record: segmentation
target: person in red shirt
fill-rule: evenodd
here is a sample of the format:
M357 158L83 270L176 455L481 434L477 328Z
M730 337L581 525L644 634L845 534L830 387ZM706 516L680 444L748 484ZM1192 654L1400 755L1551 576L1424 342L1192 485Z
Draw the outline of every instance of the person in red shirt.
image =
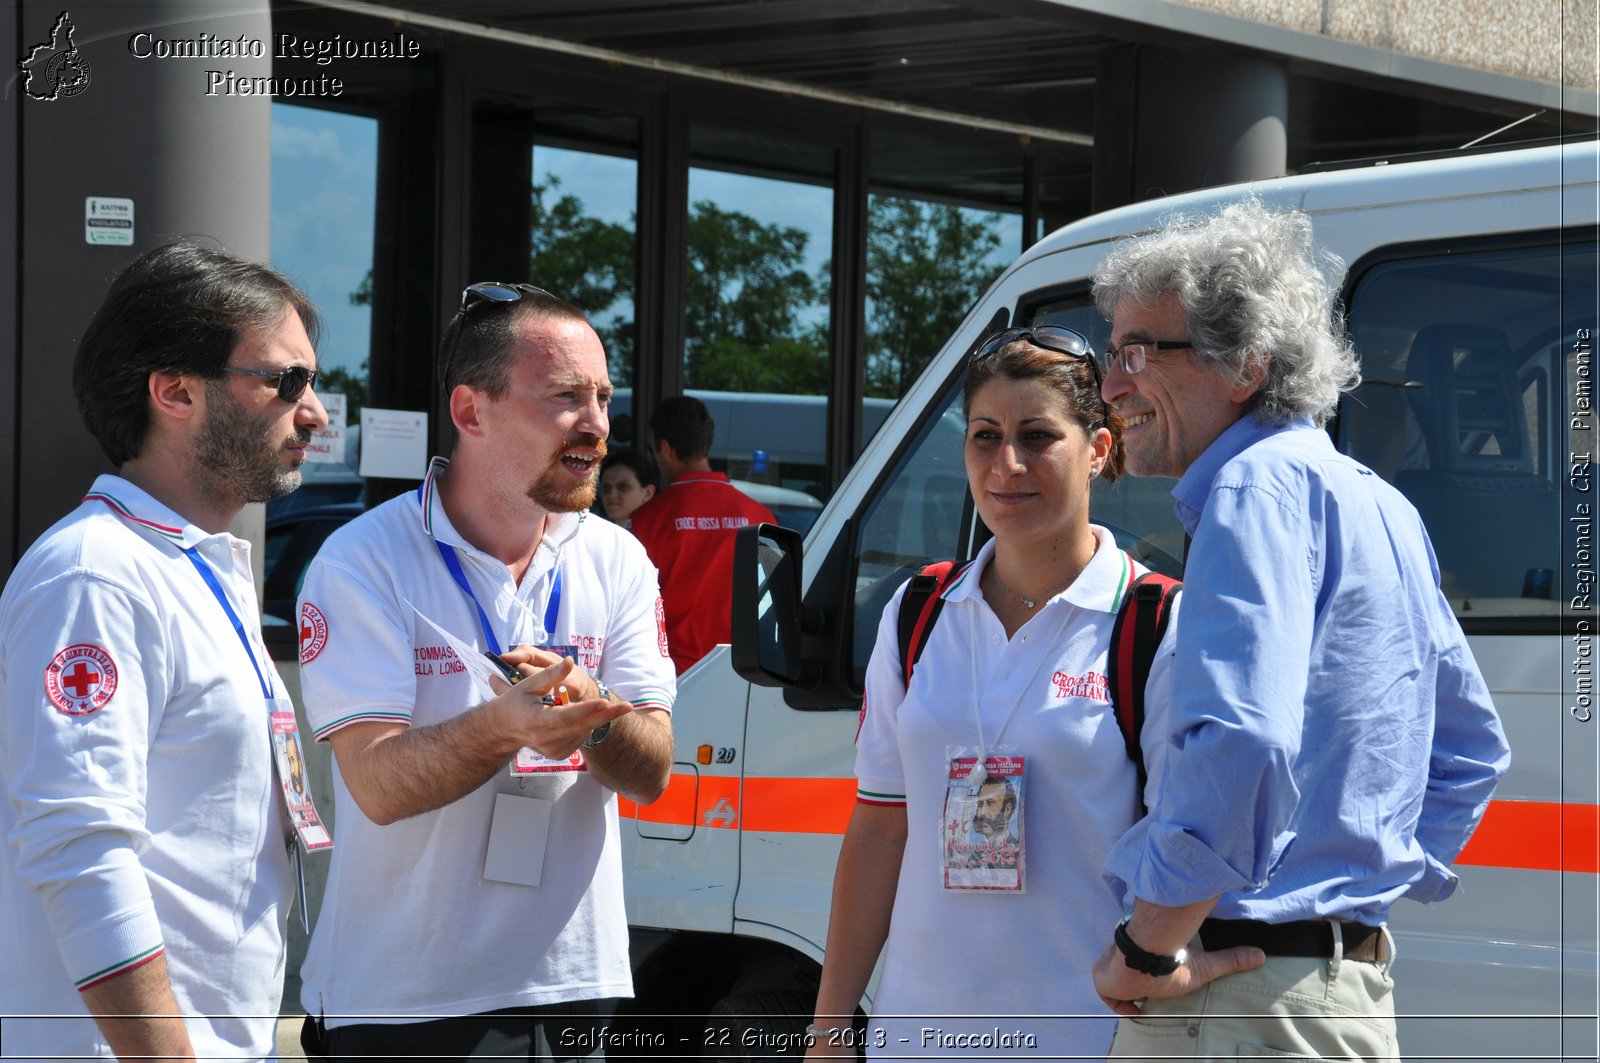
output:
M716 427L704 403L687 395L666 398L649 418L654 453L669 485L633 512L629 524L659 571L669 650L680 675L717 645L730 641L730 604L734 540L737 529L752 524L777 522L773 513L732 486L725 474L711 471L708 457Z

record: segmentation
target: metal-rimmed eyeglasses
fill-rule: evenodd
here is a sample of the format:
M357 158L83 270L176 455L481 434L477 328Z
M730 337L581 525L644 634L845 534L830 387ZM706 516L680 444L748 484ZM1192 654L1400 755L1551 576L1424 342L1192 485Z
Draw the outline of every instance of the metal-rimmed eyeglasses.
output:
M557 298L546 290L524 282L479 282L467 285L463 290L457 313L452 321L447 334L447 346L441 359L439 381L446 386L465 316L476 307L487 304L504 305L515 303L526 297L540 295Z
M1189 349L1193 346L1189 340L1151 340L1132 342L1120 345L1108 345L1104 356L1107 367L1114 366L1126 375L1135 375L1144 370L1148 362L1148 357L1151 350L1161 351Z
M224 371L271 381L276 385L278 398L289 404L297 404L307 389L314 386L319 371L295 364L281 370L258 369L224 366Z

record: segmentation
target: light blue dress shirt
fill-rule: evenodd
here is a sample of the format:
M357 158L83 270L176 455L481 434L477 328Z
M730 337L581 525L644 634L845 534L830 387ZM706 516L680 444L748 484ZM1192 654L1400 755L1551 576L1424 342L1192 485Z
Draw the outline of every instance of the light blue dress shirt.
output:
M1403 496L1364 466L1336 452L1327 433L1306 420L1267 426L1248 414L1225 431L1192 465L1174 489L1178 517L1193 539L1185 576L1184 619L1176 650L1169 759L1152 812L1112 848L1106 876L1130 909L1134 898L1174 908L1221 895L1212 915L1275 922L1329 916L1382 924L1394 899L1437 900L1453 892L1457 879L1448 867L1476 827L1511 756L1489 692L1440 587L1437 563L1420 517Z

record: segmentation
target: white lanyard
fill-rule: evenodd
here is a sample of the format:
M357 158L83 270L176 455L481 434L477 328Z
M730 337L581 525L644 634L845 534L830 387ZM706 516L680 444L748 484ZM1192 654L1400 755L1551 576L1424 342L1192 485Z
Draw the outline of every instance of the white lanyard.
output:
M991 744L984 737L981 707L984 691L980 669L980 653L971 654L974 696L973 701L974 718L979 741L978 752L969 781L971 785L980 786L987 776L984 766L985 757L990 750L999 748L1004 735L1022 702L1045 667L1056 658L1046 649L1039 652L1040 662L1033 671L1018 698L1013 702ZM1059 644L1072 617L1070 611L1065 611L1052 640L1042 643L1046 647ZM1128 570L1130 563L1125 552L1122 557L1126 576L1130 574ZM1037 620L1037 616L1024 623L1023 628ZM980 572L977 592L982 596ZM994 564L995 558L991 554L990 565ZM1070 589L1070 584L1056 595ZM1052 595L1046 606L1057 597ZM1093 564L1093 554L1089 563ZM989 605L985 597L984 604Z

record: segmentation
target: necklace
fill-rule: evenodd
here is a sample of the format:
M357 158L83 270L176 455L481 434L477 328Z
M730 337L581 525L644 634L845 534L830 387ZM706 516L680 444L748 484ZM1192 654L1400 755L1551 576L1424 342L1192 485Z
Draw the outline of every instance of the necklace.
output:
M990 569L998 586L1030 610L1035 608L1040 600L1050 597L1059 592L1072 582L1074 577L1069 577L1058 582L1043 593L1031 598L1018 593L1005 583L998 574L997 568L991 564Z

